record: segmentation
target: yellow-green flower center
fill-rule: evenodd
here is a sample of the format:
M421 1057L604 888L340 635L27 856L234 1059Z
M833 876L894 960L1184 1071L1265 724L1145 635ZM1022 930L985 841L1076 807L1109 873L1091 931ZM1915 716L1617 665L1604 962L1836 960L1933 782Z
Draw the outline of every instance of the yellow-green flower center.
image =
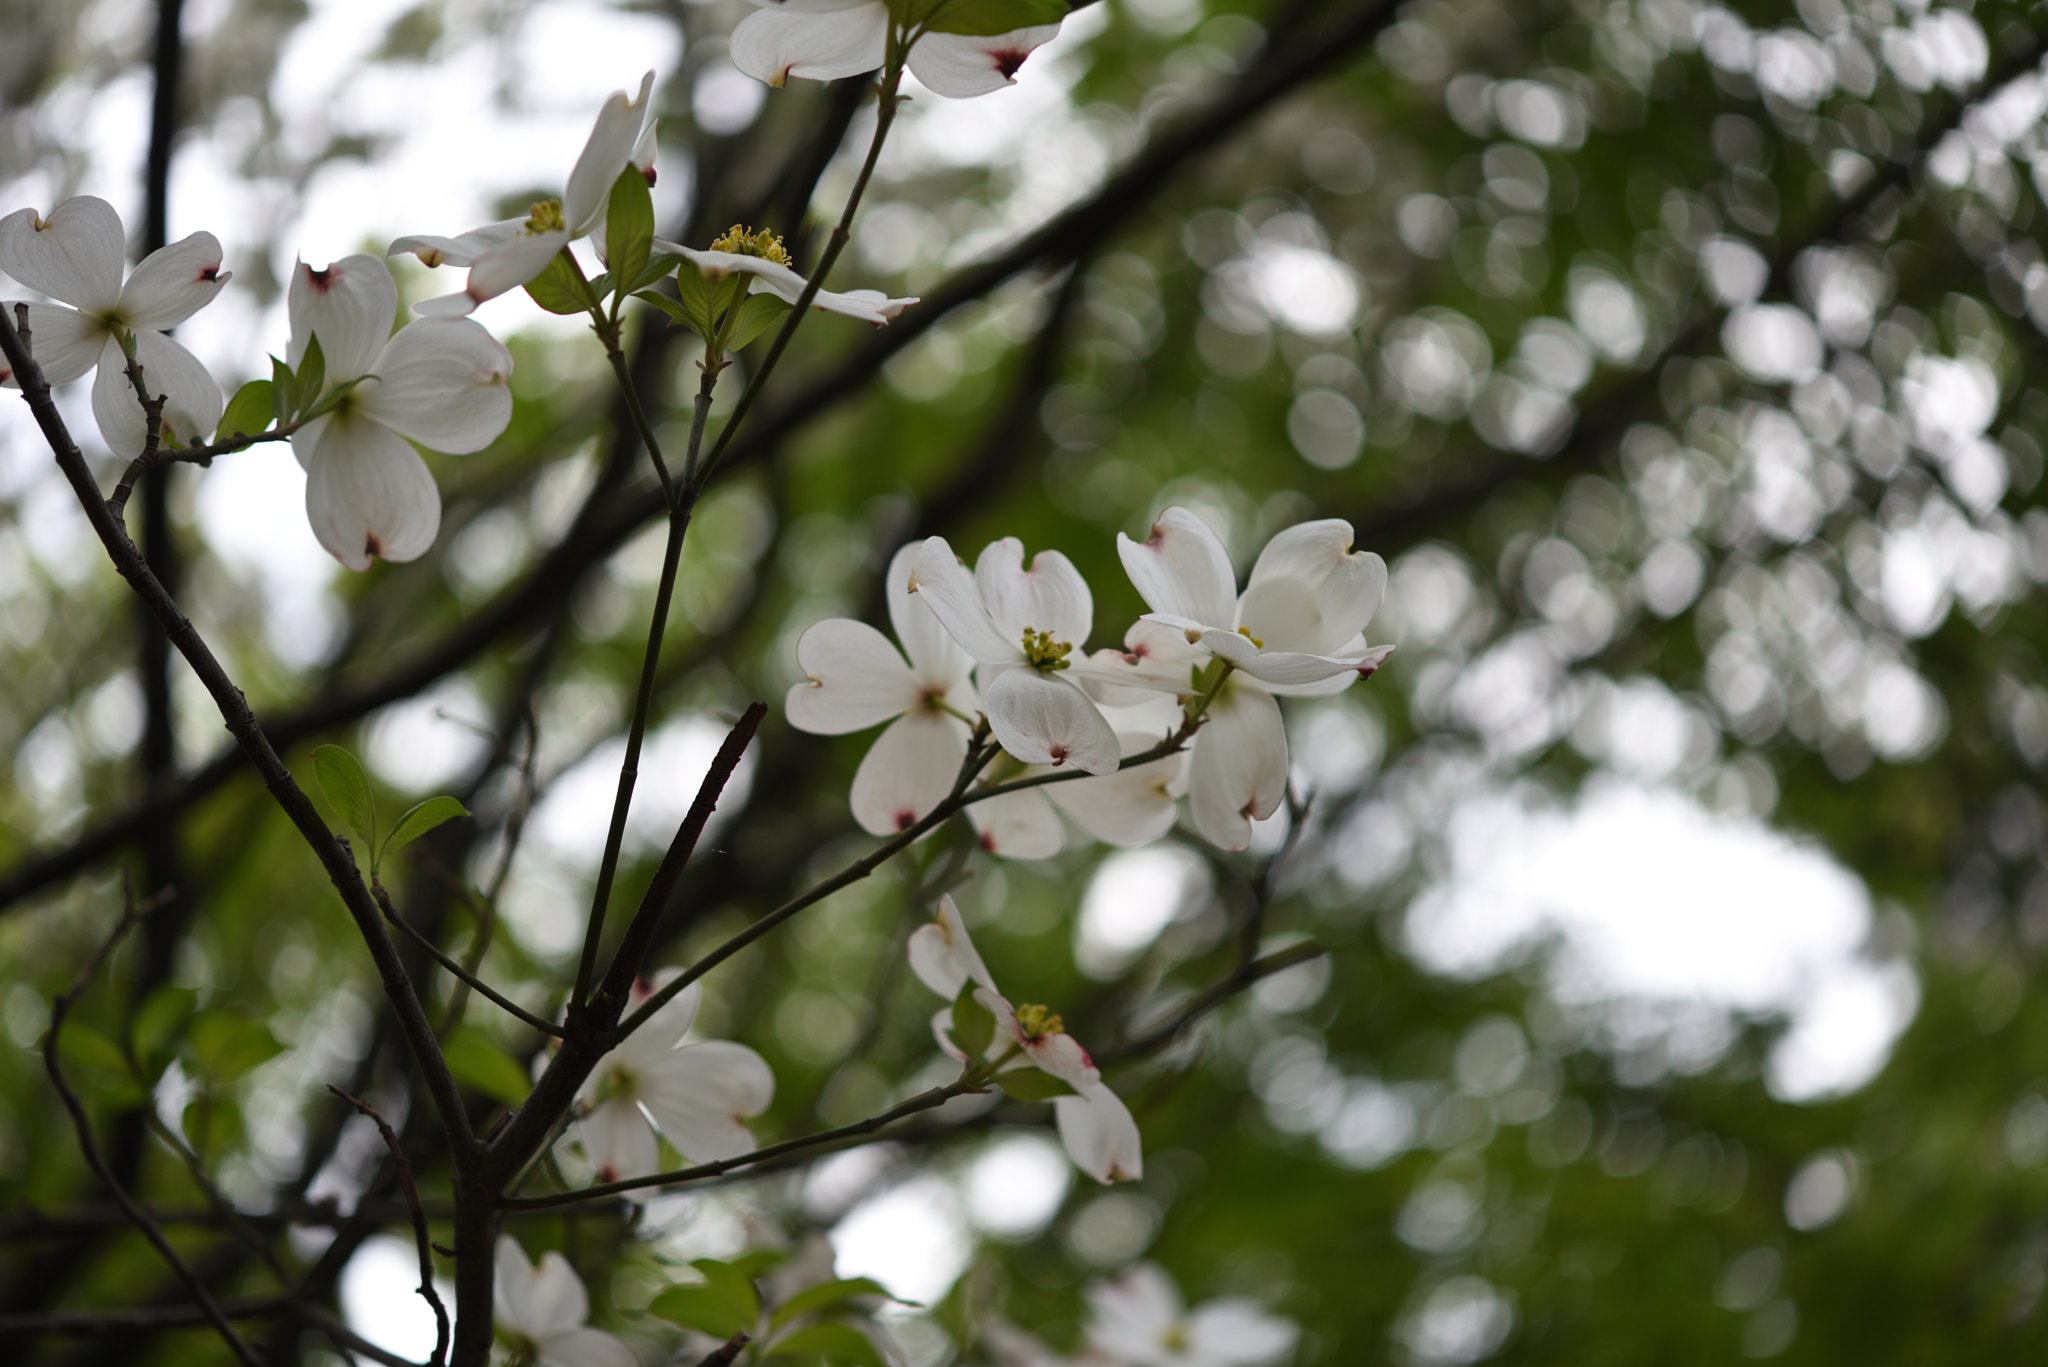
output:
M1239 634L1250 640L1255 647L1263 649L1264 644L1263 640L1253 635L1248 626L1240 626L1237 630Z
M1055 641L1050 631L1039 631L1027 626L1023 632L1022 647L1027 663L1038 668L1058 671L1069 668L1068 656L1073 648L1071 642Z
M566 224L562 211L562 205L560 199L550 199L532 204L529 218L525 226L525 232L532 235L565 230Z
M1188 1346L1188 1339L1185 1328L1179 1324L1175 1324L1162 1331L1159 1337L1160 1346L1168 1351L1175 1352L1185 1351Z
M780 265L790 266L790 258L780 238L766 228L751 233L744 225L735 224L728 232L712 243L711 250L761 259Z
M1059 1016L1051 1012L1050 1008L1040 1005L1025 1004L1018 1007L1015 1013L1018 1024L1028 1038L1035 1040L1047 1035L1063 1033L1063 1022Z

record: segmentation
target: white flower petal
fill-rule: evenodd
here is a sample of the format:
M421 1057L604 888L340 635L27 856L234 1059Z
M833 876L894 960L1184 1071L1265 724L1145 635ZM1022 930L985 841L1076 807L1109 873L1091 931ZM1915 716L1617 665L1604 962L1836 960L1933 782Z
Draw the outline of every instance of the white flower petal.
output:
M1390 645L1371 649L1355 657L1335 657L1293 652L1265 652L1239 663L1238 670L1267 684L1286 686L1312 685L1325 680L1343 678L1348 683L1371 675L1395 648Z
M453 454L468 454L489 445L508 425L513 405L508 382L513 363L510 352L480 325L466 318L427 318L409 324L387 342L371 366L376 377L359 390L361 410L403 435L432 449Z
M934 921L920 928L910 936L907 949L910 966L921 982L949 1001L957 997L962 985L971 980L984 989L995 991L993 981L961 918L956 905L950 895L942 895L938 901Z
M1234 663L1245 661L1256 656L1260 648L1252 639L1237 632L1219 629L1211 629L1201 632L1197 645L1211 654Z
M1171 830L1178 814L1177 785L1188 760L1183 752L1107 775L1048 785L1043 792L1093 838L1113 845L1130 846L1145 844ZM1120 747L1125 757L1150 749L1157 739L1130 733L1118 733Z
M652 1054L664 1054L675 1047L689 1030L701 1005L702 991L700 983L692 983L663 1005L620 1046L621 1050L643 1045ZM670 967L657 971L650 980L637 981L630 990L629 1013L637 1010L681 973L680 968Z
M287 295L291 335L286 361L296 368L302 361L310 338L319 335L328 387L368 374L375 359L391 336L397 313L398 290L384 262L367 254L353 254L316 271L301 260L295 266Z
M414 312L424 317L462 316L473 310L476 305L533 281L572 238L568 231L555 231L519 236L485 250L470 267L463 292L415 303Z
M860 319L876 326L882 326L898 317L906 308L921 302L919 297L892 298L877 290L860 289L839 293L821 290L814 298L813 306L820 310Z
M921 819L950 794L966 752L970 729L955 717L920 707L905 713L880 734L859 765L849 793L849 804L856 821L870 834L881 836L895 835Z
M1084 1089L1097 1083L1099 1075L1085 1049L1070 1035L1058 1030L1035 1037L1027 1035L1012 1014L1005 1022L1008 1032L1034 1066L1077 1089Z
M848 8L800 13L762 11L747 15L733 30L729 55L738 69L774 87L783 86L790 77L823 81L858 75L881 67L886 57L888 11L882 3L870 3Z
M791 687L784 706L791 725L813 734L836 735L861 731L922 705L923 687L888 639L872 627L852 619L834 618L815 623L802 634L797 644L798 662L809 682Z
M198 232L148 255L135 269L121 292L119 308L122 321L132 328L164 330L180 324L215 297L233 274L219 270L224 256L219 241L209 232Z
M583 1325L588 1320L589 1302L584 1285L561 1253L549 1250L542 1258L525 1290L526 1303L522 1317L537 1340Z
M886 572L885 593L892 628L920 685L943 697L956 690L971 691L972 658L957 644L932 611L926 598L912 592L909 586L922 542L904 545L895 552ZM959 699L947 699L960 707Z
M321 544L344 565L354 570L366 570L374 557L397 562L413 560L430 548L439 530L440 502L437 485L418 453L394 432L365 417L353 415L346 421L329 421L306 463L308 474L306 501L309 520Z
M631 162L648 112L655 73L651 69L644 74L637 95L629 99L624 90L613 91L601 107L592 132L571 173L563 197L562 214L572 236L584 235L606 208L613 185ZM523 284L531 275L514 283Z
M713 1040L680 1047L645 1078L642 1100L665 1137L691 1162L712 1162L751 1152L758 1145L740 1120L763 1112L774 1098L774 1077L766 1061L755 1050L734 1042Z
M1011 664L1023 661L1021 634L1000 633L987 612L975 583L943 537L934 536L923 543L913 563L910 586L959 645L973 658L985 664Z
M1125 633L1123 650L1108 648L1090 654L1086 662L1069 671L1091 687L1102 683L1114 688L1186 695L1193 690L1193 673L1209 665L1210 655L1187 642L1183 630L1142 618ZM1104 702L1136 702L1136 698L1103 694Z
M1026 628L1051 633L1053 639L1082 647L1092 628L1092 597L1086 583L1067 557L1057 551L1042 551L1033 557L1028 571L1024 566L1023 542L1009 536L988 544L977 559L974 575L975 586L997 631L1019 644Z
M78 378L97 365L110 336L104 321L60 304L31 303L27 304L30 350L43 371L46 382L55 386ZM10 387L16 387L4 357L0 357L0 379ZM14 321L14 302L1 304L8 312L9 321Z
M1040 790L1028 789L973 804L965 810L983 848L995 856L1017 859L1045 859L1058 854L1065 845L1065 832L1054 809Z
M1375 553L1350 551L1353 531L1349 523L1336 518L1296 525L1276 535L1260 554L1239 607L1238 622L1266 641L1269 648L1327 654L1367 626L1383 598L1387 577L1386 565ZM1313 608L1303 606L1302 591Z
M1249 848L1251 834L1250 819L1270 817L1284 799L1287 779L1287 747L1279 707L1271 695L1251 684L1228 685L1211 705L1205 723L1196 736L1190 767L1190 808L1198 829L1213 844L1228 851Z
M1140 1360L1157 1352L1161 1337L1176 1324L1182 1314L1183 1302L1171 1279L1156 1264L1137 1263L1112 1280L1091 1285L1083 1292L1091 1310L1086 1335L1089 1342L1113 1358Z
M513 1332L530 1334L523 1321L527 1292L535 1274L521 1246L508 1235L500 1235L495 1246L494 1275L494 1318L499 1326Z
M1054 1098L1055 1119L1062 1143L1075 1167L1102 1183L1136 1180L1142 1176L1142 1142L1135 1120L1117 1094L1100 1081L1080 1087L1079 1095Z
M178 444L193 445L210 435L221 417L225 402L218 385L197 358L171 338L150 330L133 333L137 359L150 394L168 398L161 417L165 430ZM104 344L92 394L93 409L103 437L114 454L129 459L139 456L146 447L147 419L125 368L126 360L117 341L110 337Z
M1227 1297L1205 1302L1189 1315L1186 1328L1189 1343L1210 1360L1239 1367L1263 1367L1280 1362L1291 1354L1301 1333L1297 1323L1268 1313L1258 1302L1243 1297Z
M576 1122L578 1138L596 1173L595 1180L601 1183L649 1176L659 1170L658 1146L652 1125L628 1096L609 1099Z
M430 268L439 266L468 267L486 250L512 240L519 235L528 219L521 217L488 224L451 238L437 235L411 235L395 239L387 249L387 257L410 253Z
M79 195L61 203L45 218L28 208L0 219L0 269L24 286L93 314L110 314L118 304L126 252L125 232L117 212L104 199Z
M793 304L806 286L806 280L787 265L744 254L719 250L701 250L656 237L653 242L654 250L678 254L690 261L708 281L716 282L731 274L741 274L754 277L752 284L754 292L769 292Z
M1153 611L1216 627L1235 626L1236 583L1234 570L1221 540L1205 521L1184 507L1174 506L1165 509L1154 523L1147 540L1139 543L1119 533L1118 553L1134 586Z
M610 1333L586 1326L551 1335L537 1341L540 1367L641 1367L640 1357L627 1343Z
M1007 669L984 691L985 712L996 740L1013 756L1028 765L1075 768L1097 775L1116 771L1120 757L1116 737L1097 707L1078 687L1045 676L1029 666Z
M1015 83L1015 74L1032 51L1059 34L1059 24L1027 27L996 36L973 36L930 32L918 40L909 54L908 66L920 83L938 95L954 98L967 98L986 94Z

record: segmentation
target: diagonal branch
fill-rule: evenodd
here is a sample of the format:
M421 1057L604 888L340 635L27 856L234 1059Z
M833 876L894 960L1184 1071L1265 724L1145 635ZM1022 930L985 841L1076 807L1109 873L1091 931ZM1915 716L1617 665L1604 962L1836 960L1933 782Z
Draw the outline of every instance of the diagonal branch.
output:
M445 1362L450 1336L448 1313L434 1285L431 1243L426 1216L412 1169L399 1139L387 1121L372 1105L330 1084L327 1090L374 1123L390 1154L412 1218L420 1270L418 1293L431 1307L437 1324L437 1340L428 1367L440 1367Z

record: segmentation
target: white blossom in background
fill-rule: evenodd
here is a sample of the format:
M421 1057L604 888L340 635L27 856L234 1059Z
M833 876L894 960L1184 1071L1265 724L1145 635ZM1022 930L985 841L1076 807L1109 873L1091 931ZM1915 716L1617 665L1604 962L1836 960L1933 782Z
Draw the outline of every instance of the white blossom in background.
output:
M940 897L935 921L914 932L906 947L913 972L927 986L951 1002L969 982L975 984L975 998L996 1017L997 1027L988 1055L996 1058L1014 1048L1021 1051L1013 1066L1036 1067L1074 1088L1074 1094L1054 1097L1055 1119L1062 1143L1076 1167L1102 1183L1136 1179L1142 1175L1141 1141L1137 1125L1121 1099L1104 1083L1085 1050L1042 1006L1013 1007L997 990L950 897ZM950 1036L951 1014L947 1006L934 1019L934 1030L942 1047L957 1060L969 1061Z
M880 69L886 59L891 16L883 0L751 0L758 7L735 27L731 41L731 60L742 71L776 88L792 77L826 82ZM924 87L941 96L961 99L990 93L1015 83L1015 74L1031 52L1059 34L1058 23L1022 28L991 37L928 32L915 41L906 60L911 73Z
M1090 1312L1085 1334L1091 1348L1124 1367L1275 1367L1293 1357L1300 1329L1293 1321L1271 1314L1255 1301L1239 1297L1217 1298L1188 1311L1171 1277L1153 1263L1138 1263L1111 1280L1091 1285L1085 1292Z
M571 241L589 236L600 244L611 190L623 170L630 165L651 176L654 150L651 95L655 72L644 74L637 96L629 99L624 90L615 91L603 104L591 134L570 175L562 198L536 204L528 217L488 224L452 238L429 235L404 236L391 243L386 255L412 254L432 268L443 264L470 268L463 291L418 302L414 311L424 316L465 316L480 303L533 281Z
M749 293L770 293L795 306L809 282L794 270L781 240L765 230L751 234L737 224L727 234L716 240L709 250L700 250L655 237L654 250L679 255L691 262L707 280L716 283L732 273L750 276ZM813 296L813 308L854 318L881 327L898 316L906 308L921 301L917 297L891 298L876 290L836 292L821 289Z
M577 1135L601 1182L637 1178L659 1172L656 1129L690 1162L713 1162L747 1153L757 1147L743 1120L765 1110L774 1097L774 1075L765 1060L753 1049L731 1041L705 1040L678 1046L695 1018L702 995L693 983L602 1059L578 1091ZM678 973L672 968L633 988L630 1010L636 1009Z
M468 454L485 448L503 432L513 410L508 384L513 362L510 353L480 325L466 318L424 319L392 333L399 297L388 268L374 256L356 253L318 271L299 261L287 293L291 333L287 360L300 367L313 337L318 336L325 365L323 393L359 379L329 413L307 423L291 436L292 449L307 473L306 507L314 532L327 551L351 570L366 570L374 557L399 562L415 559L433 544L440 523L440 498L432 474L409 441L449 454Z
M855 775L849 800L856 820L872 835L892 835L921 819L950 793L967 750L971 718L981 706L970 679L974 661L954 642L923 600L909 591L911 567L921 546L915 543L897 550L886 573L889 618L902 652L876 629L851 619L827 619L807 628L797 643L798 662L808 681L791 687L784 706L791 725L814 734L846 734L891 722L870 748Z
M1143 845L1165 834L1175 824L1189 756L1183 751L1101 776L1065 780L976 802L965 809L983 848L998 856L1025 859L1049 858L1064 849L1065 833L1054 808L1064 812L1089 836L1108 845L1127 846ZM1140 754L1156 746L1171 727L1149 733L1117 727L1115 731L1121 758ZM1043 766L1027 766L1022 776L1056 771Z
M1275 535L1260 554L1242 595L1222 540L1197 514L1172 506L1162 513L1143 543L1119 534L1119 552L1131 580L1152 610L1131 628L1123 652L1101 651L1091 664L1116 682L1189 696L1219 663L1231 667L1194 738L1188 783L1191 812L1202 835L1221 848L1239 850L1250 846L1252 820L1270 817L1285 797L1288 765L1285 733L1275 696L1321 696L1339 692L1374 672L1394 647L1367 647L1363 633L1383 598L1387 571L1378 554L1351 551L1351 525L1334 519L1299 524Z
M530 1354L540 1367L641 1367L638 1355L624 1341L607 1332L588 1327L589 1301L585 1287L560 1252L547 1252L537 1267L529 1262L521 1245L509 1236L499 1236L494 1267L494 1315L500 1335L510 1340L515 1354Z
M130 337L150 394L167 398L162 415L163 434L177 444L193 445L212 433L225 408L221 388L196 357L164 333L210 302L232 275L221 271L222 247L212 233L198 232L150 254L122 283L127 236L117 211L103 199L82 195L61 202L46 218L27 208L0 219L0 270L22 285L60 302L28 304L31 351L52 386L73 380L98 367L90 400L102 436L117 457L139 456L147 445L147 419L126 371L122 336ZM18 387L4 359L0 357L0 384Z
M932 537L924 543L914 562L911 586L962 648L977 661L985 714L998 743L1024 764L1074 768L1099 776L1117 771L1122 753L1114 731L1097 706L1066 673L1092 626L1092 597L1085 582L1064 554L1042 551L1025 568L1023 543L1012 537L993 542L981 552L971 578L943 537Z

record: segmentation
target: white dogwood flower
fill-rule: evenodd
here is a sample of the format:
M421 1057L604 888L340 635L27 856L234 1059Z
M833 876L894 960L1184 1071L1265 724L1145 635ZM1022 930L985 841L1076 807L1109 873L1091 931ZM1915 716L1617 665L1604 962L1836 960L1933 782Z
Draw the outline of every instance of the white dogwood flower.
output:
M303 425L290 439L294 452L307 473L306 508L321 545L350 569L366 570L373 558L405 562L425 553L439 532L440 498L433 477L409 441L449 454L472 454L496 439L510 421L512 357L505 347L472 319L423 319L392 333L398 292L387 267L376 257L356 253L317 271L300 261L287 291L291 334L287 360L298 368L317 334L325 364L324 393L358 379L329 412Z
M996 1017L997 1031L989 1047L989 1058L1016 1052L1015 1067L1036 1067L1072 1087L1073 1094L1054 1097L1055 1119L1063 1146L1076 1167L1102 1183L1136 1179L1142 1175L1141 1140L1136 1124L1122 1100L1104 1083L1086 1051L1043 1006L1013 1007L997 990L950 897L940 897L935 921L912 933L907 948L912 971L927 986L951 1002L969 982L975 984L975 998ZM943 1049L964 1063L968 1056L951 1040L951 1008L943 1008L934 1019L934 1031Z
M1089 836L1108 845L1131 846L1146 844L1170 830L1177 816L1180 787L1188 756L1182 752L1106 774L1023 789L971 804L965 809L984 850L1005 858L1042 859L1058 854L1065 844L1065 833L1054 808L1064 812ZM1115 731L1121 759L1142 753L1156 746L1161 735L1120 729ZM1022 776L1052 771L1044 766L1027 766Z
M1091 1285L1085 1292L1090 1314L1085 1336L1090 1347L1126 1367L1273 1367L1291 1356L1299 1338L1299 1327L1293 1321L1271 1314L1255 1301L1239 1297L1218 1298L1188 1311L1169 1275L1152 1263L1139 1263L1112 1280Z
M498 1237L494 1269L494 1315L498 1331L510 1341L515 1354L526 1354L541 1367L640 1367L639 1357L630 1346L614 1335L588 1326L589 1302L585 1286L560 1252L548 1251L537 1267L529 1262L521 1245L509 1236Z
M653 242L654 250L679 255L691 262L708 281L716 282L734 273L750 276L749 293L770 293L795 306L809 282L794 270L782 242L766 229L751 233L737 224L705 251L657 238ZM883 327L909 306L920 302L918 298L891 298L876 290L834 292L820 289L813 297L813 307Z
M789 77L827 81L874 71L886 61L891 16L883 0L752 0L758 9L737 24L731 39L731 58L738 68L773 87L781 87ZM944 97L965 98L986 94L1014 83L1015 74L1032 51L1058 34L1058 23L1023 28L990 37L928 32L916 39L906 60L910 71L925 88Z
M165 396L161 429L170 442L193 445L214 431L225 406L220 387L194 355L164 333L212 300L232 275L221 271L222 248L212 233L198 232L148 255L122 283L127 241L118 212L103 199L82 195L62 202L46 217L26 208L0 219L0 269L22 285L60 302L27 305L32 353L51 385L69 382L98 367L90 399L103 438L115 455L134 458L147 447L146 416L126 371L122 337L130 338L151 396ZM0 358L0 383L16 387L4 358Z
M578 1137L601 1182L643 1177L659 1171L656 1129L690 1162L713 1162L747 1153L757 1147L743 1120L764 1111L774 1098L774 1075L765 1060L753 1049L732 1041L706 1040L678 1046L695 1018L702 996L694 983L664 1005L647 1022L602 1058L577 1093L580 1105L588 1108L577 1122ZM672 968L633 988L630 1010L636 1009L678 973Z
M911 585L953 637L977 662L986 715L995 738L1009 754L1026 764L1067 767L1098 775L1116 772L1122 753L1113 730L1094 702L1066 674L1092 626L1092 598L1084 580L1066 557L1055 550L1038 553L1026 570L1022 541L1006 537L984 548L971 577L943 537L933 537L925 542L914 563Z
M600 242L612 187L626 166L652 171L653 141L651 93L655 72L645 73L637 95L629 99L624 90L614 91L602 105L591 134L570 175L562 197L534 205L529 217L488 224L454 238L415 234L391 242L386 255L413 254L428 266L468 266L464 291L419 302L413 309L422 316L462 316L486 300L525 285L540 275L559 251L576 239L591 235Z
M1367 647L1363 633L1383 598L1387 570L1379 555L1351 551L1352 527L1336 519L1299 524L1276 535L1263 549L1241 596L1222 540L1200 517L1176 506L1163 512L1144 543L1119 535L1119 555L1142 597L1152 609L1127 633L1123 652L1100 651L1091 662L1091 675L1190 697L1226 662L1230 667L1194 741L1189 774L1190 809L1203 836L1223 849L1247 849L1253 820L1271 816L1285 798L1288 758L1284 727L1275 697L1330 695L1373 673L1394 647Z
M850 802L856 821L871 834L889 836L917 822L950 793L966 753L971 728L965 719L981 707L970 680L973 661L957 646L922 599L908 591L911 567L921 546L913 543L896 551L887 574L887 610L902 653L879 630L852 619L825 619L806 630L797 642L798 661L808 680L790 689L784 706L791 725L814 734L843 735L890 721L861 762L851 787Z

